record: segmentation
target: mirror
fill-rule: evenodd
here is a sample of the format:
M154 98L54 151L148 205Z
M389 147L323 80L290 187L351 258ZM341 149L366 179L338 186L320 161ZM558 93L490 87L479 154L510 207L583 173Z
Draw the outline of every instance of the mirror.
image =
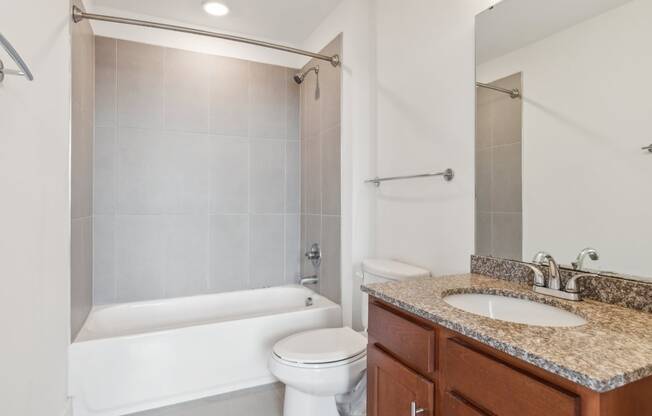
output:
M570 267L582 249L591 247L598 251L599 260L587 258L582 269L618 274L631 279L652 281L652 151L643 148L652 145L652 0L506 0L477 16L476 23L476 213L476 254L504 258L529 261L541 250L551 253L560 264Z

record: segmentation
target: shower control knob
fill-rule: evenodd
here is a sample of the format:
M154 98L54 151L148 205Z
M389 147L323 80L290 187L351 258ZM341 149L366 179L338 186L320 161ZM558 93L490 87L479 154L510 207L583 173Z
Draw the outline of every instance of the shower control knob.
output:
M650 146L642 147L642 150L649 150L647 151L652 152L652 144L648 145Z
M311 261L314 267L318 267L320 265L321 261L321 253L319 245L315 242L305 254L305 257Z

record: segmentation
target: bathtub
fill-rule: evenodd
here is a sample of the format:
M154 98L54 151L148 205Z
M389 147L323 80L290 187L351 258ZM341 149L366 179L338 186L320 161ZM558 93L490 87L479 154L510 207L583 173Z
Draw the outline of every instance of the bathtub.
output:
M267 360L275 342L293 333L310 329L342 326L341 307L306 288L297 285L226 293L94 307L79 334L69 349L69 390L72 397L75 416L116 416L270 383L276 381L267 368Z

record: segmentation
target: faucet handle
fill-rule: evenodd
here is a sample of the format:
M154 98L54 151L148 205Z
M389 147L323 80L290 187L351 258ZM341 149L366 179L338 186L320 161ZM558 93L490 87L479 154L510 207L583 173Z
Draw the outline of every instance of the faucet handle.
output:
M529 264L524 264L531 269L534 275L534 285L537 286L541 287L545 287L545 279L544 275L541 270L537 267L533 265Z
M315 244L312 244L309 250L304 253L305 257L312 262L312 263L315 268L319 266L321 262L321 251L319 246L317 243L313 243Z
M565 292L576 294L579 293L579 287L578 283L579 279L586 277L597 277L599 276L594 274L588 273L583 273L581 274L577 274L571 277L567 282L564 289Z
M541 251L536 254L533 259L533 263L540 265L548 266L549 274L548 284L547 287L554 290L561 290L561 272L559 267L553 256L546 252Z

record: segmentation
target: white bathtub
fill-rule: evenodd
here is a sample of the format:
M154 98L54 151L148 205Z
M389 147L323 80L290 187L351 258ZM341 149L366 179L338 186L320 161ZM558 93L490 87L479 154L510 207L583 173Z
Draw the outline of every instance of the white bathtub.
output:
M342 326L341 307L304 287L287 286L210 295L94 307L87 321L69 350L69 390L72 397L75 416L99 415L108 416L121 415L274 382L274 378L267 369L267 362L273 343L288 335L309 329ZM312 306L306 306L307 297L314 299Z

